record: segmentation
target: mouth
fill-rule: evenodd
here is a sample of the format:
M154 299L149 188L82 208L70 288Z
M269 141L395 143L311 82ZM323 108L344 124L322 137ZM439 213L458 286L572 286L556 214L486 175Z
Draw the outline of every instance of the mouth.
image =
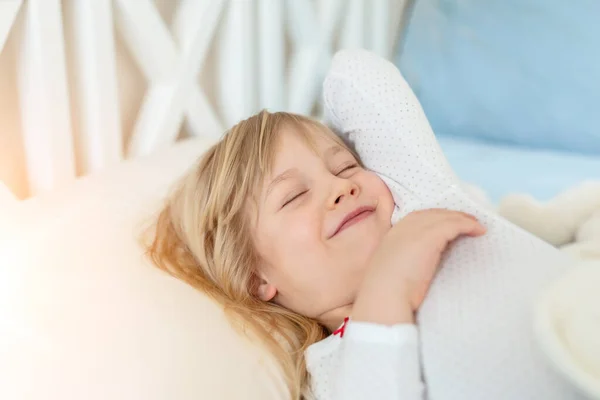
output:
M330 237L331 238L335 236L349 227L369 217L375 211L374 207L367 206L363 206L358 208L351 212L347 214L339 224L334 232Z

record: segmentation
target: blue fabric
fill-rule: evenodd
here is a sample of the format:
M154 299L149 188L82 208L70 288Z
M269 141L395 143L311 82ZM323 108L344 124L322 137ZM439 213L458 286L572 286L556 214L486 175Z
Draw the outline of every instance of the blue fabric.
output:
M583 156L579 154L546 150L533 150L520 147L495 145L463 138L443 136L438 136L438 140L449 162L459 177L466 182L472 183L484 189L492 201L496 203L504 196L510 193L527 193L542 201L548 200L561 192L586 180L600 180L600 156Z
M416 0L403 42L398 65L415 91L437 133L471 137L538 147L560 149L600 154L600 0Z

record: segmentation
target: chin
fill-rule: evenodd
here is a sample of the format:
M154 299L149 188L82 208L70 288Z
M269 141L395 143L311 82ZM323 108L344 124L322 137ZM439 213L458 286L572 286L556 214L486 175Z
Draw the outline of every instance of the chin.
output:
M353 250L348 253L351 257L352 263L358 263L363 269L366 268L376 250L381 242L381 237L375 233L369 233L361 237L361 242L359 245L353 246Z

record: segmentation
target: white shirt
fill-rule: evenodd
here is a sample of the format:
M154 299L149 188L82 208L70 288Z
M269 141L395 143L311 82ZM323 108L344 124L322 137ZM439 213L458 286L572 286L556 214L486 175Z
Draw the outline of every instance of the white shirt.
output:
M320 400L394 399L399 400L559 400L584 398L550 369L533 340L531 313L533 300L540 289L562 274L571 259L544 242L493 214L466 195L444 157L417 99L394 65L370 53L358 51L340 51L335 57L324 86L326 122L356 150L367 168L379 174L390 189L396 204L392 224L411 211L427 208L449 208L474 214L488 230L485 236L477 239L461 239L453 244L453 250L447 254L418 314L416 325L385 326L349 321L343 335L333 335L307 349L305 356L314 395Z
M362 322L354 322L350 320L345 329L343 335L333 335L309 347L305 353L307 368L312 377L312 389L317 399L346 399L350 400L392 399L423 400L423 386L421 382L418 343L418 331L415 325L403 325L387 326Z

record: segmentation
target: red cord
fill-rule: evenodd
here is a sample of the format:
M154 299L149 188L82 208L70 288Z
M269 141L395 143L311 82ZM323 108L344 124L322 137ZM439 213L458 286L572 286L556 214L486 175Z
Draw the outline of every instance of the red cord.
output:
M349 317L345 317L347 318L344 318L344 321L341 327L334 331L333 330L333 335L341 334L340 335L340 339L341 338L343 337L346 326L349 319Z

